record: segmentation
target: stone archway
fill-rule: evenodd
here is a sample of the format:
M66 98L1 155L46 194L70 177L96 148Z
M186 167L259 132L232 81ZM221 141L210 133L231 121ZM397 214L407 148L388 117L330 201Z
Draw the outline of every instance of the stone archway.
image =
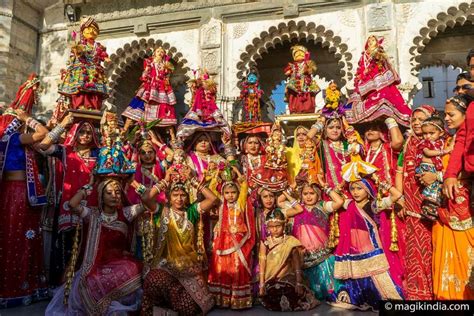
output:
M453 48L462 49L457 45L451 45L445 42L443 44L437 43L442 35L448 33L456 27L463 27L474 24L474 3L463 2L457 7L453 6L442 12L438 13L435 19L430 19L423 28L420 29L419 33L413 40L412 45L409 50L410 54L410 71L412 75L417 76L421 68L425 66L429 63L441 65L464 66L466 61L462 62L462 58L456 57L452 54L440 53L437 57L435 52L430 51L429 44L443 46L444 50ZM425 59L422 53L435 53L431 61L425 56ZM464 49L464 57L467 53L469 49ZM464 43L470 45L471 42L469 41ZM461 51L458 55L462 55Z
M175 65L175 70L171 77L171 83L176 94L178 103L176 107L178 116L187 110L184 100L184 95L186 92L185 82L189 79L187 74L190 69L187 65L188 61L184 57L176 48L167 43L160 40L150 39L143 39L139 40L135 40L125 45L110 56L111 61L106 66L106 70L109 81L110 95L108 101L117 106L117 110L120 114L124 110L133 97L141 82L139 79L143 70L143 60L152 54L153 50L158 47L163 47L171 57L171 62Z
M343 43L341 37L335 35L333 31L325 28L323 25L317 25L312 22L307 23L303 21L296 22L292 19L291 21L273 26L266 31L262 32L259 37L254 38L251 43L245 48L245 52L240 55L240 60L237 64L238 71L237 76L240 81L244 78L247 70L257 66L258 59L262 59L264 54L269 52L270 49L274 48L278 45L284 45L285 43L297 41L303 43L313 43L318 44L323 48L328 50L330 54L333 54L338 63L339 73L343 85L350 81L353 76L352 72L353 68L352 59L352 55L348 50L347 44ZM317 58L315 63L319 64Z

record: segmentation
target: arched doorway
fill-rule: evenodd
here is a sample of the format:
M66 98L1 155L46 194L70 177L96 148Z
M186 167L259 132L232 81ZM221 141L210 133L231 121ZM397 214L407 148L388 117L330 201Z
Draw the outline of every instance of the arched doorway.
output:
M252 39L252 44L247 46L237 65L238 70L237 77L242 81L249 69L257 69L259 73L261 86L271 105L275 104L275 114L284 111L283 107L284 81L285 80L284 69L288 62L292 61L290 47L296 44L307 46L312 58L318 66L316 80L322 89L326 88L329 81L334 79L342 89L352 78L352 55L348 52L348 48L339 36L335 36L334 32L312 22L308 23L304 21L296 22L292 20L286 23L281 23L277 26L270 27L267 31L261 33L260 37ZM267 105L267 113L270 110Z
M141 83L140 78L143 71L143 63L144 59L150 56L155 48L162 46L171 57L171 61L175 68L171 78L171 83L177 99L176 112L178 119L182 118L186 113L188 108L184 101L187 90L186 81L188 80L187 73L190 69L187 66L187 60L173 47L168 43L164 43L159 40L150 39L147 41L143 39L139 41L134 41L130 44L126 44L123 48L118 49L115 54L111 54L111 62L107 66L107 70L109 77L109 84L111 91L109 101L117 107L117 112L122 113L134 96Z
M473 48L474 28L474 3L462 3L457 7L451 7L447 10L437 14L436 19L432 19L427 22L426 26L420 29L419 36L415 37L413 41L414 45L410 48L411 60L411 72L418 77L421 84L421 89L414 89L411 93L414 97L413 101L414 107L424 104L432 104L440 110L444 109L444 103L447 98L453 95L453 90L455 83L456 76L464 69L466 69L466 56L469 50Z

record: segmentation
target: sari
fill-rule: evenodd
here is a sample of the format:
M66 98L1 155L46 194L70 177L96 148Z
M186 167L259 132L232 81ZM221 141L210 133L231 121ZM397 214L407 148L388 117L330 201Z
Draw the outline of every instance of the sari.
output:
M416 172L416 166L415 162L421 140L415 135L411 135L406 143L403 158L403 191L405 198L405 208L408 215L405 221L406 226L405 237L406 248L405 265L405 276L406 282L405 291L408 300L430 300L433 298L432 265L432 222L421 218L422 190L415 176Z
M203 275L203 264L198 260L198 256L195 238L195 228L200 216L198 203L195 203L188 207L184 216L179 215L169 208L164 208L160 215L157 223L158 233L155 240L156 250L150 272L146 276L143 287L144 291L142 310L142 315L152 315L154 305L168 307L184 315L206 314L214 305L214 300L208 289L206 281Z
M117 218L110 222L103 221L100 209L84 207L82 215L87 225L87 243L85 249L84 258L80 270L76 273L68 300L68 306L63 305L65 286L61 287L55 295L46 310L46 315L112 315L136 311L140 298L141 278L142 265L129 253L130 247L130 234L131 222L141 211L141 205L132 205L117 212Z
M405 228L405 223L397 216L395 216L395 222L397 230L397 243L399 250L395 251L390 250L391 242L391 234L392 230L390 217L393 210L393 206L392 208L385 210L378 214L379 231L383 249L390 265L390 273L397 285L402 287L404 278L404 268L405 250L406 248L404 236ZM368 143L366 147L367 156L365 160L379 169L375 172L381 182L387 182L394 185L396 165L396 157L391 147L389 142L383 142L379 149L373 150Z
M281 240L275 241L271 238L268 238L263 242L266 247L265 282L265 287L266 293L261 300L262 304L266 309L274 311L296 311L313 309L319 303L308 288L303 285L303 294L299 296L296 292L296 269L298 268L293 265L292 256L295 251L299 252L302 245L295 237L284 235Z
M345 206L346 210L340 213L340 219L339 224L341 233L337 247L334 252L335 258L334 277L340 281L341 285L332 295L333 305L344 308L365 310L378 308L379 300L401 300L403 296L401 288L394 283L389 271L389 265L383 249L376 224L372 218L352 200L346 200Z
M337 280L334 279L334 256L332 256L332 249L328 247L329 221L329 213L324 207L324 202L321 202L310 210L303 206L303 212L295 216L293 222L293 229L292 233L301 243L305 249L303 257L303 267L305 276L309 281L310 287L318 300L324 300L330 297L337 285Z
M432 231L433 245L433 288L434 298L438 300L474 300L474 285L471 279L472 269L474 265L474 234L473 219L471 205L471 196L472 180L461 172L458 176L458 193L455 192L454 199L447 199L443 205L438 209L439 216L439 220L434 223ZM447 159L444 159L444 165L446 166Z
M228 202L224 200L219 210L219 220L215 228L215 236L213 242L213 248L211 256L208 281L210 292L216 297L216 305L236 309L250 308L252 305L252 289L251 284L252 252L255 241L255 220L251 204L247 202L248 190L248 186L245 181L240 188L238 200L234 207L230 206Z

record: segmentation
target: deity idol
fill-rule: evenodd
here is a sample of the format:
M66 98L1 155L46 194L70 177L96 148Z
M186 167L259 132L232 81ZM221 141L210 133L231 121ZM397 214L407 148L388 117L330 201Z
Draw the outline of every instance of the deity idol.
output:
M359 61L356 77L354 81L355 91L348 100L351 110L346 112L346 117L349 124L355 124L373 121L380 117L393 117L400 124L407 127L409 126L411 111L396 86L400 83L400 77L390 63L387 55L382 45L383 38L379 39L372 35L367 40L364 51Z
M306 47L300 45L296 45L291 48L293 61L288 64L284 71L287 77L287 82L285 94L285 98L289 105L289 110L291 114L296 113L315 113L315 96L321 90L313 78L317 68L314 61L310 60L310 54Z
M80 38L79 42L72 46L70 56L67 64L67 68L58 87L58 92L63 95L71 97L71 109L76 109L101 110L103 100L107 98L108 94L107 89L107 80L102 62L109 60L105 47L99 43L95 41L99 33L99 27L97 23L93 18L89 17L81 22L80 29Z
M144 64L144 70L140 79L143 83L135 96L145 102L145 121L149 122L160 119L160 125L165 126L176 125L176 118L174 106L176 103L176 98L170 83L170 76L174 70L174 66L170 61L171 58L162 47L158 47L154 52L152 57L145 59Z
M231 133L230 128L216 104L217 86L216 82L211 78L206 70L204 70L199 77L189 81L189 84L192 95L191 107L177 130L176 137L183 139L189 137L196 131L201 131L218 128L221 129L224 134L230 135Z
M261 118L260 99L264 91L260 89L258 78L255 73L249 73L246 79L243 83L241 92L240 97L243 103L243 116L244 122L261 122Z

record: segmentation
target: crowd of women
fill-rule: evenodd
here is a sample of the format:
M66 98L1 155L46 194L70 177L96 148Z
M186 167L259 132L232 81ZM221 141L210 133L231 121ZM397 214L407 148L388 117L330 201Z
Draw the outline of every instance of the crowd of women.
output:
M246 309L258 304L272 311L311 310L322 302L348 309L376 310L380 299L474 299L474 286L471 279L474 236L471 199L474 156L471 148L474 89L474 54L472 50L467 59L470 71L458 75L454 96L446 100L444 120L429 104L398 112L399 117L354 122L357 112L347 115L336 106L321 113L310 128L295 127L292 147L286 147L284 129L275 123L267 133L258 128L232 134L221 116L207 106L209 87L201 91L196 86L206 86L206 77L196 80L192 108L175 133L171 129L133 122L133 115L120 130L116 113L105 109L99 129L96 121L78 118L71 109L58 118L54 128L42 124L30 116L39 82L34 75L20 88L16 98L0 118L0 206L0 274L0 307L11 307L54 295L47 308L46 315L93 315L139 313L150 316L156 308L174 311L181 315L205 314L214 308ZM133 114L141 106L149 82L145 81L127 110ZM158 105L144 110L161 118L169 114L161 95L157 92ZM356 108L365 94L361 86L351 103ZM295 48L295 65L303 48ZM144 71L157 71L148 62ZM395 94L386 90L388 101Z

